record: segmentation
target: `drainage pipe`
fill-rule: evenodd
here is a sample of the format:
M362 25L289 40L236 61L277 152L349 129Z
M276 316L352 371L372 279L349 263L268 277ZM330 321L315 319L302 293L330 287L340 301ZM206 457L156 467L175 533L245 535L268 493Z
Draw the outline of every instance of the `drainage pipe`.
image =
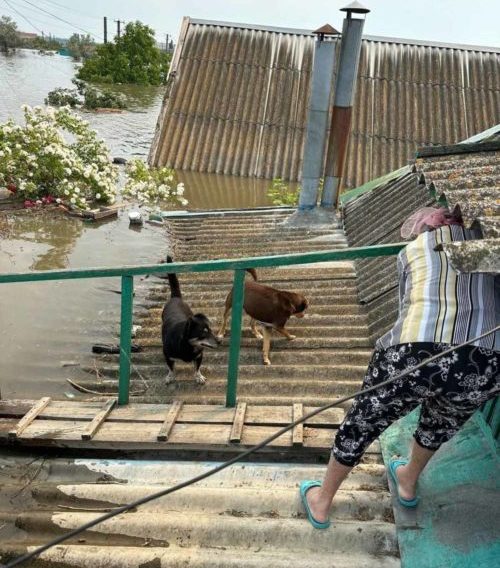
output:
M326 160L323 190L321 200L321 207L332 208L337 206L340 186L344 167L351 123L352 112L361 46L364 19L353 18L352 13L365 14L370 11L356 1L341 10L348 12L343 24L342 39L335 91L334 105L331 122L331 126Z
M325 25L314 32L318 36L315 44L313 65L312 82L308 111L306 137L303 154L303 159L301 188L299 200L299 211L311 210L315 208L317 204L319 191L319 184L324 163L324 156L326 141L335 57L337 41L329 39L325 40L325 35L330 36L340 34L329 25Z

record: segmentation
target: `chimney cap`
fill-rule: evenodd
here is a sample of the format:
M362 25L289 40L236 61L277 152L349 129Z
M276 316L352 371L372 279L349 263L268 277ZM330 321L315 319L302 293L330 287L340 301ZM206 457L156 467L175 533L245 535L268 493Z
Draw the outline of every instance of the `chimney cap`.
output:
M314 34L323 35L340 35L341 32L340 32L334 28L334 27L327 23L319 28L313 32Z
M340 9L340 11L343 11L349 13L353 13L366 14L370 12L370 10L362 5L361 3L356 0L353 1L353 2L346 6Z

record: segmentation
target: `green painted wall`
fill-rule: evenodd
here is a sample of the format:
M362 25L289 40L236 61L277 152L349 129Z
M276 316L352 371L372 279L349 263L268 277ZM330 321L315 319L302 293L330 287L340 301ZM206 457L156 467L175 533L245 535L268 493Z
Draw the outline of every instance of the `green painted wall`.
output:
M500 462L499 447L482 415L479 411L471 418L460 432L437 452L422 475L418 490L420 502L415 510L405 509L393 501L403 568L492 568L500 565ZM385 463L394 455L407 456L419 413L418 409L389 428L380 438Z

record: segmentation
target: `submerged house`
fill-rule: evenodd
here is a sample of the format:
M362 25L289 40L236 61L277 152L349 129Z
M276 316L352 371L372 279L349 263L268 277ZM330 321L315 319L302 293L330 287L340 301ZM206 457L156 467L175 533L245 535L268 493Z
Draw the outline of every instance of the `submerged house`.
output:
M151 164L186 170L268 178L300 180L316 36L309 30L289 29L184 18L171 67L168 85L149 158ZM420 146L450 144L463 140L500 122L500 49L394 38L363 36L343 187L351 189L405 165Z

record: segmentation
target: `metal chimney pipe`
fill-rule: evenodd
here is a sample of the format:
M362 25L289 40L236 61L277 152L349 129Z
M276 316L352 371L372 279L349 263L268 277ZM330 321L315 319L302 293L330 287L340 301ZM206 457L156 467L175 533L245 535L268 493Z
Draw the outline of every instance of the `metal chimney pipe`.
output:
M317 205L320 180L324 163L324 158L332 85L332 80L335 61L336 41L325 41L325 36L339 35L339 32L327 24L314 32L317 36L314 51L311 91L308 112L306 138L304 147L301 186L298 210L303 211L314 209Z
M321 200L321 207L332 208L337 206L339 191L344 168L349 136L360 53L364 19L352 18L353 13L367 14L369 10L363 7L360 3L356 1L341 10L348 13L343 23L342 39L335 91L334 106L332 114L330 133L328 144L323 189Z

